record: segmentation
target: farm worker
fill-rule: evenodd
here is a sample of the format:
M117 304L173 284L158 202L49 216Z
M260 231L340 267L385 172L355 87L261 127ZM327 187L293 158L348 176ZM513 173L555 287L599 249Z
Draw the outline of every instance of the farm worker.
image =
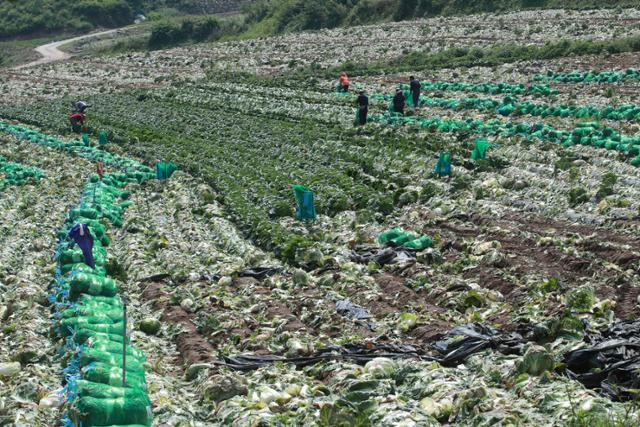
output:
M104 166L103 162L98 161L96 165L96 169L97 173L101 181L103 179L104 171Z
M76 224L71 230L68 235L75 241L82 251L85 260L85 264L95 269L95 264L92 251L93 247L93 238L90 232L89 227L85 224Z
M347 72L341 72L339 79L339 85L342 89L343 92L348 92L349 88L349 83L350 85L349 79L346 73Z
M369 101L364 90L362 90L359 95L357 99L358 113L358 120L360 125L365 125L367 120L368 109Z
M406 101L405 97L402 90L398 88L392 102L393 104L393 109L394 113L404 114L405 101Z
M410 89L412 97L414 109L414 111L419 107L419 103L421 86L420 82L413 76L410 76Z
M83 101L79 100L79 101L72 102L72 105L74 109L74 112L77 112L83 114L90 105Z
M85 115L80 113L75 113L70 116L70 120L72 128L73 133L80 133L82 129L82 125L84 125L85 119Z

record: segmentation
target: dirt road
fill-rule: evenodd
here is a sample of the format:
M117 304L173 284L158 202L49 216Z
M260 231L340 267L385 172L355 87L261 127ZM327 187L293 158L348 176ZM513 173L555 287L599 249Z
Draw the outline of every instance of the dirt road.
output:
M106 35L120 30L119 28L95 33L92 33L64 40L52 42L35 48L35 49L43 57L35 61L24 64L14 67L14 70L18 70L52 62L54 62L69 59L72 55L59 49L60 46L88 38L96 37Z

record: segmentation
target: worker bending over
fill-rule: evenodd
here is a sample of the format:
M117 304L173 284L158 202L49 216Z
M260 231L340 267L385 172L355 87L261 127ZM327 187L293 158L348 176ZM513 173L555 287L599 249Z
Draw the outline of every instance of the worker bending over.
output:
M73 113L70 117L71 126L74 133L81 133L85 120L85 115L81 113Z
M79 100L77 101L72 102L73 110L73 111L78 113L83 114L85 113L86 109L90 107L91 106L84 101Z
M402 115L404 114L404 110L406 99L402 90L403 89L397 89L392 101L393 107L393 111L394 113L398 113Z

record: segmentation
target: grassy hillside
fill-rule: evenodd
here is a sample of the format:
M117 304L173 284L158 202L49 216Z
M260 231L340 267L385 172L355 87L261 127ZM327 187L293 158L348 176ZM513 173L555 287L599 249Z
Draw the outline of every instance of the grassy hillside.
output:
M243 0L161 0L157 1L145 0L80 0L76 2L71 2L59 0L30 0L12 1L2 0L0 4L0 39L7 39L17 37L28 37L39 35L55 34L61 32L85 32L97 27L117 27L132 23L137 13L149 13L160 9L172 8L185 13L210 13L225 12L238 9L243 4Z
M638 0L476 0L472 1L462 0L328 0L320 2L313 0L260 0L248 8L248 16L258 33L275 33L337 27L390 20L400 20L441 15L455 15L488 12L502 12L536 8L565 8L578 9L628 7L638 6Z

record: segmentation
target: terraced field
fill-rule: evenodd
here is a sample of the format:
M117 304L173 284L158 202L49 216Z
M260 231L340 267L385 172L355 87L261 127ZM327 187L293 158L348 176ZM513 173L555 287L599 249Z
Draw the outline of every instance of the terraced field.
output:
M61 308L43 296L64 290L52 264L58 228L71 226L69 213L81 198L90 204L96 160L104 163L108 176L126 180L126 203L115 213L99 213L97 219L107 226L109 242L104 271L130 303L131 354L139 356L155 425L188 426L231 425L404 426L421 425L634 425L640 422L636 404L640 250L640 106L635 95L640 87L634 53L509 64L497 67L412 72L423 81L422 105L400 116L389 113L389 98L409 74L354 76L352 81L370 94L370 123L354 127L355 95L336 93L328 79L285 74L290 61L327 66L386 55L392 42L405 35L421 47L481 46L509 39L540 45L554 37L612 39L624 29L637 32L637 10L622 13L545 11L543 20L528 13L420 21L358 28L350 46L339 53L325 41L346 34L337 30L52 65L4 74L0 112L0 159L35 172L26 182L11 182L0 192L5 248L2 252L0 315L3 319L1 363L19 371L1 382L0 425L51 425L54 419L78 420L79 401L60 370L74 364L55 351L62 346L83 360L82 351L48 330ZM80 92L91 105L87 129L94 146L88 148L67 131L67 105ZM379 236L395 227L432 239L431 247L420 250L382 247ZM313 189L318 217L314 222L296 222L292 186L300 184ZM159 160L174 161L181 169L167 181L152 180L151 169ZM433 173L441 152L452 154L452 176ZM37 260L29 265L16 254L18 245L30 245ZM486 159L471 158L477 143L490 143ZM94 144L100 130L108 133L110 145ZM579 352L605 342L612 347ZM377 42L354 47L374 34Z

